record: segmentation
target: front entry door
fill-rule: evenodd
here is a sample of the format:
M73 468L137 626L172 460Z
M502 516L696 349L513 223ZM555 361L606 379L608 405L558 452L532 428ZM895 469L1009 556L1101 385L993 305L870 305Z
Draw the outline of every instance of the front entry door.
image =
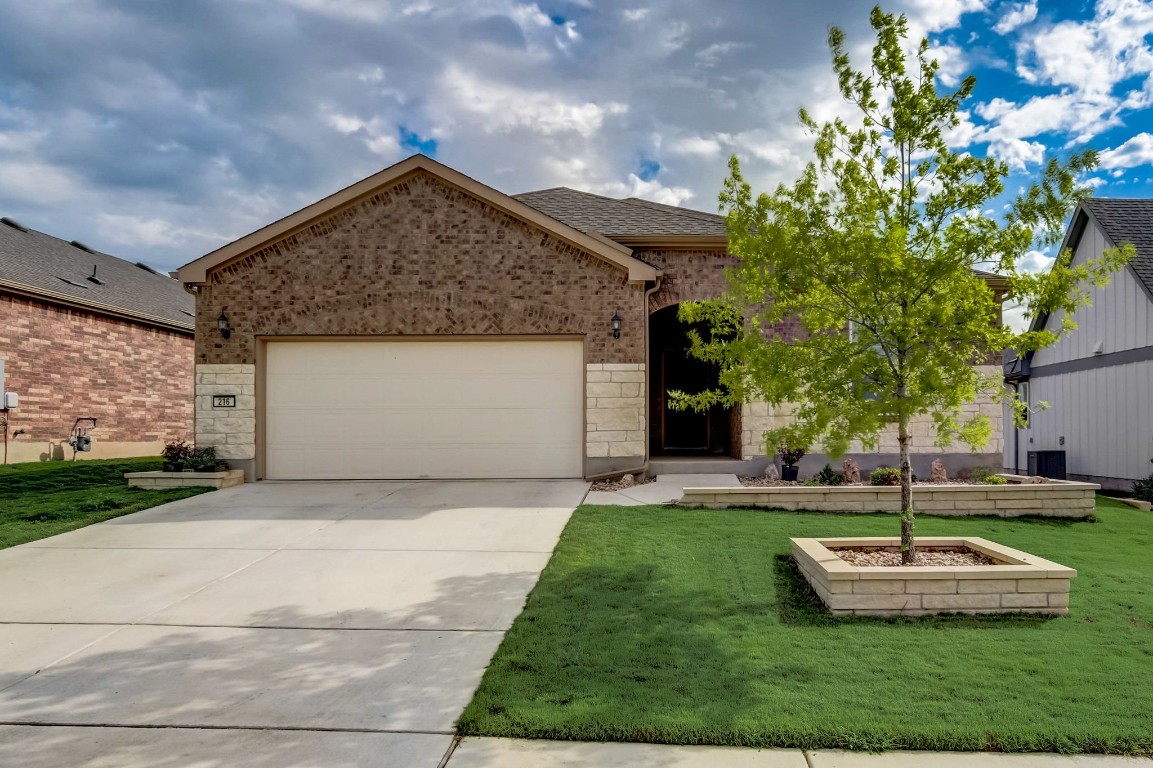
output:
M705 363L690 357L685 349L663 349L661 359L661 387L662 449L668 451L708 451L710 447L710 412L701 412L690 410L675 410L670 407L668 392L674 390L697 394L715 385L715 375Z

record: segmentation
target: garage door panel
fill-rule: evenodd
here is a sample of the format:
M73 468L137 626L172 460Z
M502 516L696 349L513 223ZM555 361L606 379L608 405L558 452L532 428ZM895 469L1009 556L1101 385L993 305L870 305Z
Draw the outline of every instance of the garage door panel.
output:
M583 351L580 341L389 342L270 342L266 357L266 477L284 479L464 477L579 477L583 450Z

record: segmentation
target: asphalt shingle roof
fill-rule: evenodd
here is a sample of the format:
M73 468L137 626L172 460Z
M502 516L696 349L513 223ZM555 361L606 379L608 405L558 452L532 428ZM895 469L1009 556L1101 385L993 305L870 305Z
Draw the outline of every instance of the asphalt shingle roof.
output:
M1147 289L1153 292L1153 199L1090 198L1083 203L1107 234L1114 244L1133 243L1138 254L1130 264Z
M516 199L582 232L601 235L605 237L699 235L726 236L725 219L720 215L646 201L637 198L615 199L562 187L512 195Z
M99 310L101 305L131 314L156 319L192 330L195 299L174 279L128 261L100 252L85 250L67 241L30 229L23 231L0 221L0 280L18 284L32 292L41 291L64 296L80 304L88 304ZM98 284L89 279L94 270Z

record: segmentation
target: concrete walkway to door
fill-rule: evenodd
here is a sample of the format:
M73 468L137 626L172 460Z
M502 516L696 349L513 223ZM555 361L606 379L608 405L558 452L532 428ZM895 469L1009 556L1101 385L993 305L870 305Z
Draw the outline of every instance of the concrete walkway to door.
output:
M566 521L589 487L581 481L259 483L211 493L0 552L0 764L37 768L95 765L123 768L186 766L405 766L435 768L450 749L453 722L466 705L494 651L544 567Z

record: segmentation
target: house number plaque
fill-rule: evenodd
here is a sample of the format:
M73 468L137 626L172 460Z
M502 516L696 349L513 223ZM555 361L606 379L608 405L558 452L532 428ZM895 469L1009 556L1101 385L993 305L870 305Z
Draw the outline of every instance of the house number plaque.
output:
M212 407L217 408L231 408L236 407L236 395L212 395Z

